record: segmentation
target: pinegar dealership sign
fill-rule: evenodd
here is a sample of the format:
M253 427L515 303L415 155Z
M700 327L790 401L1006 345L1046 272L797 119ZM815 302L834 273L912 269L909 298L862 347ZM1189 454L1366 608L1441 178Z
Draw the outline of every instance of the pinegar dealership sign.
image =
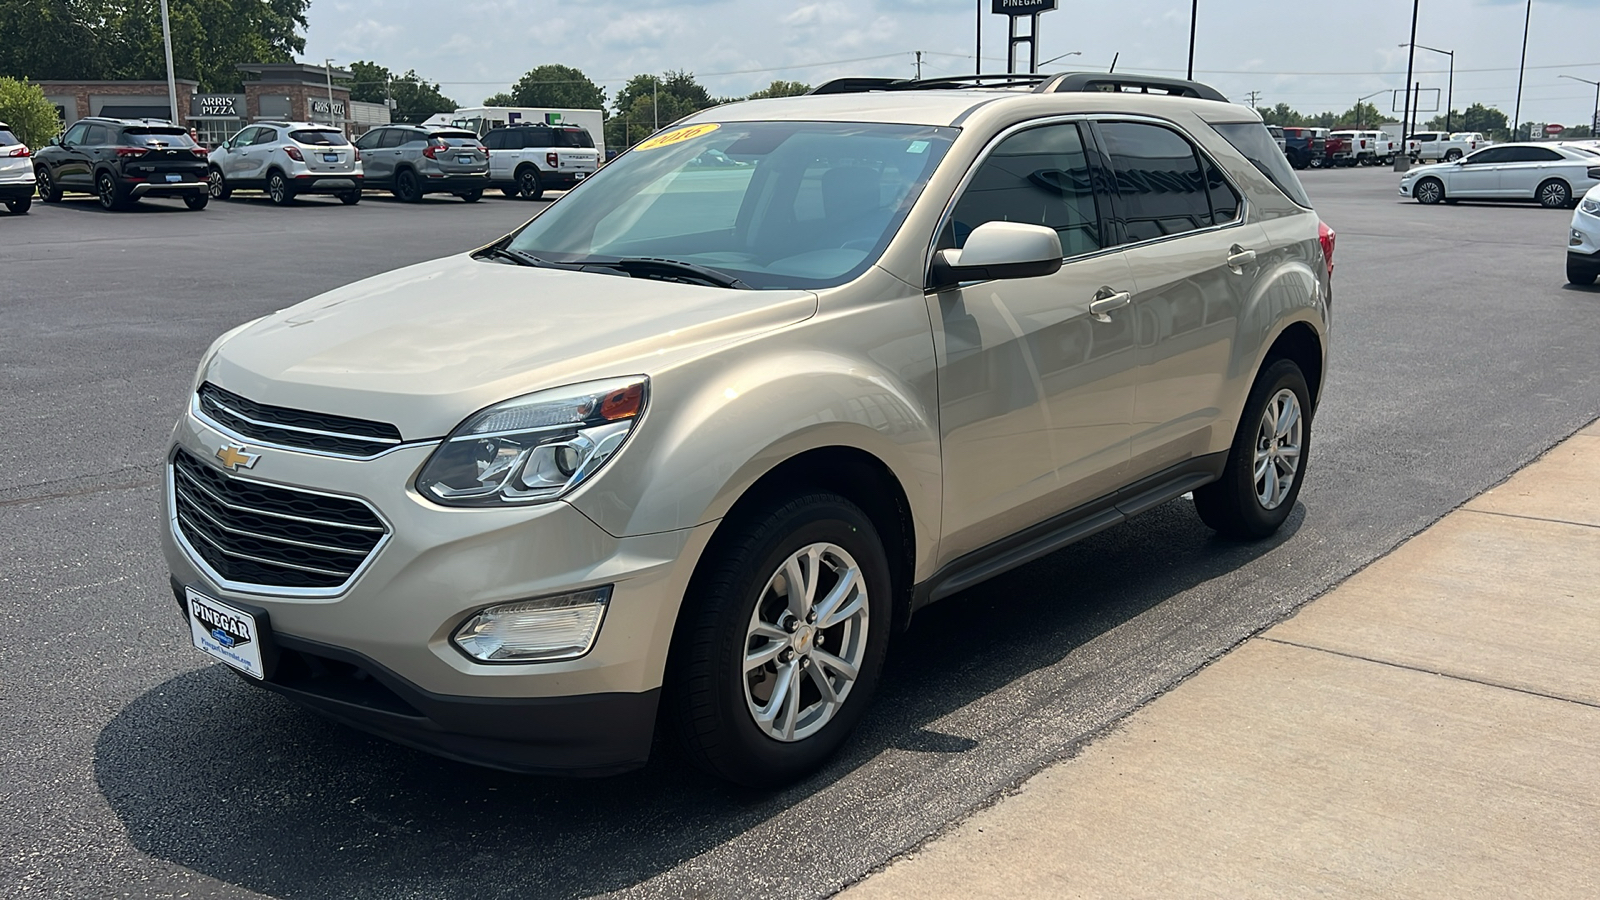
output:
M992 0L992 14L1015 16L1035 15L1043 12L1056 10L1058 6L1057 0Z

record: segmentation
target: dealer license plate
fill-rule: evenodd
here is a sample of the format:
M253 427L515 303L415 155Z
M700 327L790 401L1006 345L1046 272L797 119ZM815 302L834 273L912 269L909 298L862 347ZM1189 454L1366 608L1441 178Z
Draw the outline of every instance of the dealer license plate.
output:
M469 165L473 163L473 158L470 156L458 156L458 164L465 165Z
M167 174L165 177L167 182L179 182L183 179L181 174Z
M257 679L264 679L260 635L255 617L251 614L201 594L192 589L186 589L187 610L194 645L211 656Z
M337 154L328 153L323 155L323 160L328 163L338 163L341 157Z
M582 172L577 172L579 173L575 173L575 180L581 181L586 177L586 173Z

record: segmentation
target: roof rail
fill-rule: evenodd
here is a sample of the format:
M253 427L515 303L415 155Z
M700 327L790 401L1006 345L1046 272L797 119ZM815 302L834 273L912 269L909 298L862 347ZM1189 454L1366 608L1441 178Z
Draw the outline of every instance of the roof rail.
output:
M948 76L918 80L877 77L845 77L826 82L811 90L810 94L836 94L878 91L936 90L1030 87L1036 93L1094 91L1147 93L1228 102L1226 97L1210 86L1192 81L1160 77L1091 72L1052 74L1033 73L1008 73Z
M1091 72L1061 73L1040 84L1035 90L1040 93L1099 91L1156 94L1228 102L1227 98L1214 88L1198 82L1180 79L1150 76Z

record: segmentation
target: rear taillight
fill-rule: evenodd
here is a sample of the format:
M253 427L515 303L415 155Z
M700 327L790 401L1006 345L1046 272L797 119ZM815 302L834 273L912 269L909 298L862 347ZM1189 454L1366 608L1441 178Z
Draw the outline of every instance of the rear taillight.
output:
M304 158L300 150L294 146L287 146L284 148L287 155L293 160L303 162Z
M546 156L546 161L548 166L555 168L559 166L559 157L557 152L549 152Z
M487 156L489 151L487 147L479 145L476 149L480 152Z
M1334 255L1336 239L1336 232L1325 223L1319 222L1319 238L1324 255L1328 274L1331 279L1334 268Z
M357 148L353 148L353 162L361 162L362 158L361 151Z
M191 148L191 153L195 156L201 158L206 158L208 155L208 150L205 148L196 146L198 147Z
M31 156L31 150L25 146L21 146L9 152L7 155L12 158L21 158Z
M424 156L430 159L438 159L437 151L443 148L430 144L423 151Z
M137 158L143 156L148 152L146 148L130 147L117 147L115 151L118 158Z

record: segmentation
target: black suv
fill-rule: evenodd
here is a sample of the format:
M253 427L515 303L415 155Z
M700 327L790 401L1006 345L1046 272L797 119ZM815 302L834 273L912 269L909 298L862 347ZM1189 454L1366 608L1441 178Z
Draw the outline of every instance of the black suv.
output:
M39 151L35 161L38 194L45 203L56 203L67 192L96 194L102 206L109 210L122 209L144 197L181 196L190 210L202 210L208 203L207 152L192 140L187 130L162 120L129 120L93 117L78 120L61 136Z

